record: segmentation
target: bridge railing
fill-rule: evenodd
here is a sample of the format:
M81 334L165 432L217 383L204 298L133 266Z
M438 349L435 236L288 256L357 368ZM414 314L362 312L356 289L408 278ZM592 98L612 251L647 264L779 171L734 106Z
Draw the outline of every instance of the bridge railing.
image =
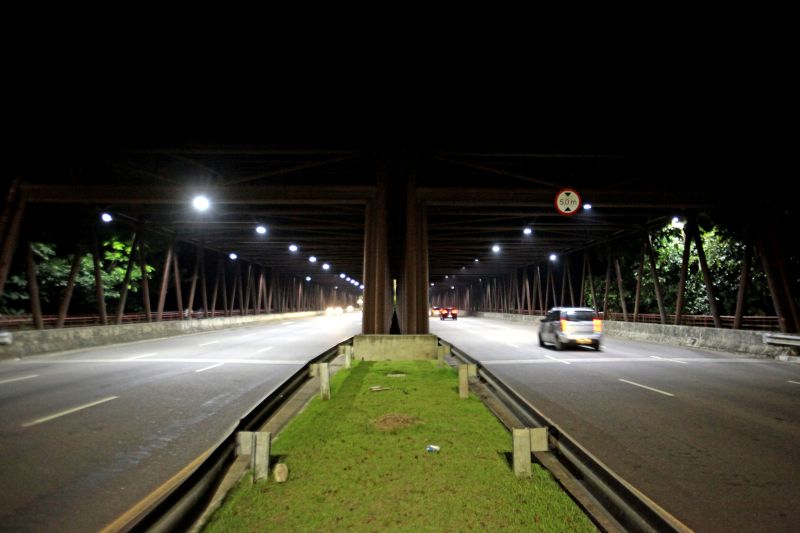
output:
M232 316L242 316L241 311L237 309L227 313L223 310L217 310L207 315L201 310L188 313L184 312L172 311L162 313L161 321L168 321ZM0 330L15 330L34 329L33 319L31 315L17 315L9 316L0 316ZM102 322L98 314L85 314L81 315L73 315L66 317L63 328L74 327L99 326ZM122 324L141 323L148 322L146 313L127 313L122 316ZM43 320L44 329L55 329L58 319L58 315L44 315ZM116 317L110 314L107 319L107 324L116 324ZM151 321L156 322L156 313L151 313ZM310 311L313 309L296 309L296 311Z
M780 331L780 324L777 316L743 316L740 329L767 331ZM681 325L713 328L715 323L712 315L688 315L684 314L681 318ZM543 316L541 311L516 310L481 308L478 312L489 312L498 313ZM644 314L640 313L635 322L661 324L661 318L659 314ZM722 328L733 329L735 316L720 316ZM605 316L599 311L599 316L605 320L624 321L623 313L609 313ZM666 324L675 324L675 314L667 314L666 319ZM628 322L634 322L632 314L628 314Z

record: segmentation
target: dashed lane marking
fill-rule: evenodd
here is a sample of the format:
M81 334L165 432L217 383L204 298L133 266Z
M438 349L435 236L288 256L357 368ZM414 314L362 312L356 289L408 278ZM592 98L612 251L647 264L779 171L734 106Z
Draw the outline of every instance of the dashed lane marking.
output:
M194 371L200 373L201 372L215 368L224 365L224 363L220 363L216 364L209 366L196 370Z
M125 358L125 360L136 360L157 355L158 355L157 351L152 353L147 353Z
M220 341L210 341L212 342L202 343L197 346L201 347L216 344L220 343Z
M57 413L22 424L22 427L29 427L53 420L94 406L119 398L116 396L112 396L100 400L79 406Z
M656 392L663 395L674 397L675 395L671 393L667 392L654 388L634 382L619 378L619 381L627 383L631 385L635 386Z
M11 378L3 380L0 380L0 384L4 384L9 383L26 380L34 378L39 377L39 375L26 375L28 376L23 376L15 378Z
M274 347L270 346L257 350L256 354L257 353L260 353L268 351L272 349Z
M683 361L675 359L668 358L664 358L657 356L649 356L653 359L667 361L682 364L689 364L685 361Z
M549 355L545 355L545 357L554 361L565 364L569 365L571 363L567 361L559 359Z

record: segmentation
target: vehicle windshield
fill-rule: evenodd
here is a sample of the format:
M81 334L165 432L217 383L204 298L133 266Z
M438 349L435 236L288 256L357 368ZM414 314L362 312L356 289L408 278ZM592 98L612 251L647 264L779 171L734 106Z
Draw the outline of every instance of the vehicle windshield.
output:
M566 320L571 321L592 321L594 317L594 312L587 310L569 310L565 311L565 315Z

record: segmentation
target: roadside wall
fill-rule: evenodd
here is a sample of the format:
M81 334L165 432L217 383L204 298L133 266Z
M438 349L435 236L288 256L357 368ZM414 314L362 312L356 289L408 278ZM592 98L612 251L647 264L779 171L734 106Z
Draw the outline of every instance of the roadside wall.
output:
M13 333L13 343L9 345L0 345L0 360L19 358L34 355L151 339L222 329L243 325L251 325L285 319L319 315L323 312L298 312L292 313L198 319L145 323L39 330L26 330Z
M769 345L763 342L764 331L721 329L700 327L614 321L603 322L604 334L614 337L672 345L742 353L765 357L780 358L791 355L791 348ZM478 316L490 318L532 323L538 326L542 317L536 316L495 313L478 313Z

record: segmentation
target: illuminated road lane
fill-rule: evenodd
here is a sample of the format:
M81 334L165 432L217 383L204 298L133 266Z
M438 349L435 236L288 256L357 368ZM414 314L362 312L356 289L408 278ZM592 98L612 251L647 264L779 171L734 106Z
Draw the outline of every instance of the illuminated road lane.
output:
M356 313L335 317L315 317L106 347L0 363L0 531L98 531L210 447L216 445L243 415L310 359L361 331L361 314Z
M800 385L800 365L730 354L607 338L602 353L586 348L559 351L538 346L538 325L461 316L457 322L431 320L431 331L477 359L629 482L697 531L791 531L800 523L800 507L796 502L800 489Z

